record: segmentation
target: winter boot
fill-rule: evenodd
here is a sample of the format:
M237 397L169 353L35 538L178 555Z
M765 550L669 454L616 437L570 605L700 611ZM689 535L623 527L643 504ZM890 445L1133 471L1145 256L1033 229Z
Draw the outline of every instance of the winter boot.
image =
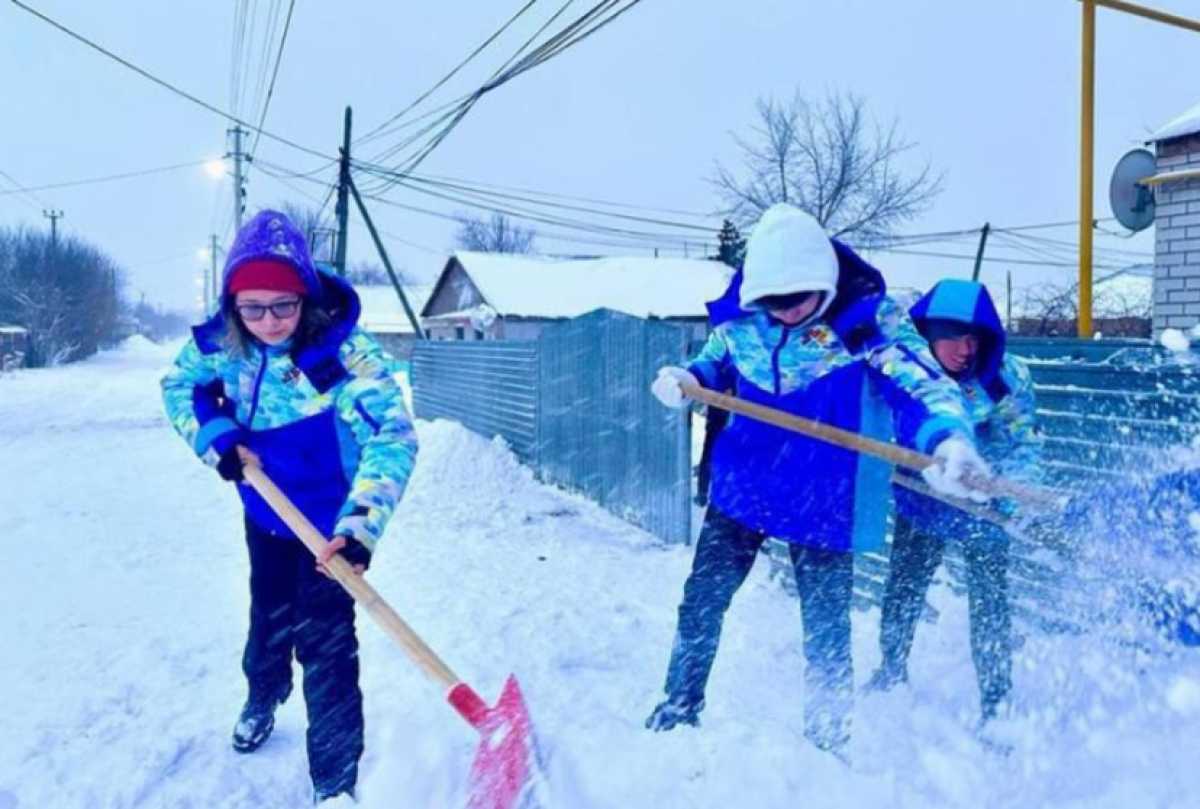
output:
M278 705L283 704L291 693L292 687L289 682L285 688L266 698L251 696L244 705L232 735L232 746L238 753L250 753L258 749L271 735L274 725L274 713Z
M865 686L866 692L886 692L892 690L895 686L908 682L908 676L906 666L893 666L882 664L873 674Z
M314 805L320 806L323 809L336 809L339 807L350 807L358 804L353 791L342 790L335 793L325 793L318 790L314 792Z
M694 702L688 702L671 698L659 704L645 722L645 727L656 732L672 730L677 724L686 724L694 727L699 726L699 715L704 707L704 701Z

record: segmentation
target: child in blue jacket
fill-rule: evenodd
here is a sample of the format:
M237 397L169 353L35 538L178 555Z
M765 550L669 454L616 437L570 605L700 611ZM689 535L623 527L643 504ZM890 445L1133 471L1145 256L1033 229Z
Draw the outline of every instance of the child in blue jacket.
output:
M234 481L245 507L245 531L250 563L250 627L242 661L249 693L233 733L233 748L246 753L256 750L271 733L275 708L291 694L293 653L303 667L310 772L316 801L354 792L363 744L363 718L352 598L320 566L340 552L360 575L365 570L413 470L418 445L401 392L393 377L394 361L356 324L361 306L350 284L315 269L303 233L282 213L266 210L253 217L238 233L225 265L220 311L194 331L162 381L164 404L171 424L198 456L227 480ZM242 477L245 462L257 462L323 535L332 539L317 561Z
M881 618L882 663L869 684L872 689L885 690L907 679L907 659L927 591L948 540L958 541L966 564L972 654L980 692L981 715L985 722L996 716L1011 690L1011 624L1008 597L1008 537L1002 528L898 484L895 488L896 519ZM909 310L915 326L928 343L940 366L961 388L978 447L993 469L1008 479L1034 484L1040 480L1040 456L1043 440L1037 429L1033 383L1024 362L1005 352L1006 334L986 287L972 280L946 279L938 283ZM1000 508L1011 513L1013 504L1001 501Z
M766 210L749 241L738 293L740 311L714 328L705 346L688 368L662 368L651 390L667 406L683 407L682 381L719 391L731 389L741 398L885 440L895 430L905 441L940 459L928 476L932 486L962 492L964 472L986 477L986 465L973 450L973 435L958 386L937 365L905 313L888 297L881 274L844 245L829 238L812 216L782 203ZM889 465L841 448L735 414L713 446L710 502L679 611L679 622L665 685L666 697L646 720L649 728L666 731L680 723L695 724L704 705L705 687L717 649L723 616L768 535L788 542L802 605L806 666L805 733L819 748L837 751L848 741L851 700L850 617L854 551L880 547L888 505Z

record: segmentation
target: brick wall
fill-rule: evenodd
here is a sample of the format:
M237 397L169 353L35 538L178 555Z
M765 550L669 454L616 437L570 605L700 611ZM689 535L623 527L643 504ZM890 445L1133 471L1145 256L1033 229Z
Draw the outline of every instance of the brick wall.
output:
M1165 328L1190 328L1200 323L1200 179L1165 184L1157 193L1153 325L1156 334ZM1200 133L1157 143L1156 147L1157 169L1158 173L1200 168Z

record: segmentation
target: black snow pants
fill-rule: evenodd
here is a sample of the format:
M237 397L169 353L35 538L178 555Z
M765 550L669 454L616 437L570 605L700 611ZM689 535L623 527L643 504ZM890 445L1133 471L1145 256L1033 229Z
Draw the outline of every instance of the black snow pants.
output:
M356 783L358 763L363 751L363 715L359 676L358 645L355 633L353 600L337 583L316 571L314 557L299 540L271 535L246 520L246 536L250 560L250 627L243 658L243 670L248 682L250 699L268 700L291 687L293 652L303 668L303 687L308 719L307 748L311 776L316 793L330 795L353 790Z
M1008 542L1006 534L997 527L976 520L960 519L941 529L919 525L905 516L897 516L881 618L882 667L902 679L906 674L907 660L916 628L934 572L942 560L945 543L942 535L950 531L960 541L966 564L971 648L980 694L982 715L986 718L992 718L1011 690L1011 623L1008 596Z
M839 747L848 740L853 681L850 644L851 640L850 612L853 575L853 554L792 545L790 553L801 603L806 664L805 679L805 734L821 748ZM680 704L701 705L719 641L724 614L752 567L765 535L747 528L710 506L697 545L691 572L686 582L665 687L668 698Z

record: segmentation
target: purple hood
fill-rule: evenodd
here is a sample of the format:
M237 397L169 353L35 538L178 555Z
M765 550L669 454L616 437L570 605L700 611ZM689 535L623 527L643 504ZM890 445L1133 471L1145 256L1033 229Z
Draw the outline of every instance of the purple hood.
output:
M223 304L228 294L228 288L231 277L240 266L251 260L272 259L286 262L297 271L306 287L311 300L322 300L323 289L304 235L284 213L266 209L258 213L239 230L231 247L223 270L222 291Z

